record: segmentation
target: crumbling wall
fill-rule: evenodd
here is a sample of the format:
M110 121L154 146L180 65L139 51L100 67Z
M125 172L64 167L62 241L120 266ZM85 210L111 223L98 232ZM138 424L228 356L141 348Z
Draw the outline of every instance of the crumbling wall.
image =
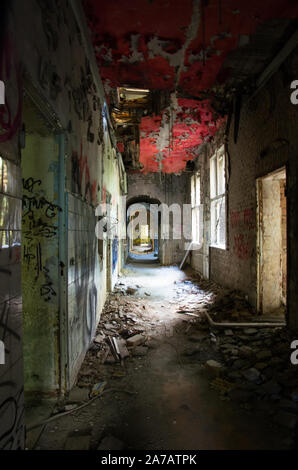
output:
M255 97L245 102L241 111L239 125L239 134L236 144L234 139L235 116L233 116L228 139L229 143L230 167L229 196L229 250L224 253L222 257L233 269L229 269L229 276L221 275L214 262L212 270L213 277L245 292L253 306L257 308L257 202L256 179L282 167L287 164L288 176L288 213L290 218L288 227L289 259L294 259L296 251L295 243L291 243L293 232L291 227L295 218L294 201L296 197L295 181L296 177L296 158L298 147L297 131L298 117L298 109L290 102L290 83L292 74L298 73L296 55L292 54L284 63L282 67L258 93ZM288 274L292 288L298 280L290 264ZM292 307L292 296L296 290L290 288L288 300L290 314Z
M0 340L4 340L6 348L6 364L0 367L0 410L1 418L0 447L10 448L23 447L23 394L24 388L22 351L21 264L28 251L25 244L21 245L21 158L31 159L30 152L26 152L26 129L22 110L24 89L53 133L60 135L60 146L55 150L56 160L48 170L54 177L50 204L59 204L59 214L55 223L59 245L56 255L57 275L48 281L55 294L52 298L51 318L44 318L45 324L51 324L51 336L46 339L51 345L45 343L44 334L36 335L34 343L30 343L28 334L24 349L27 357L25 390L39 393L63 393L70 387L94 333L106 295L106 264L99 255L95 233L95 208L104 198L104 166L110 174L109 191L114 199L116 213L120 189L118 168L120 155L115 153L113 169L106 165L110 150L114 147L113 132L109 127L107 111L103 89L97 77L97 66L93 68L88 45L88 37L67 0L20 1L7 2L7 15L6 28L1 37L0 78L6 84L6 105L0 109L0 163L6 170L0 198L1 236L0 258L1 292ZM26 308L26 330L32 332L36 328L34 312ZM48 296L34 296L34 290L31 298L42 311L43 303L48 301ZM45 348L52 353L51 360L45 365L41 359ZM38 254L36 250L26 259L36 264ZM44 162L42 148L40 148L39 163ZM29 281L29 270L23 281ZM25 292L29 299L31 289ZM41 264L45 254L41 253ZM103 259L107 255L104 248Z
M210 278L227 287L238 289L248 296L250 302L255 309L257 308L257 196L256 179L285 166L287 167L288 242L288 313L290 325L294 328L298 327L298 319L295 306L298 301L297 287L298 279L295 267L298 261L297 238L298 233L297 200L298 106L293 105L290 100L290 83L298 74L297 50L295 51L257 94L253 98L244 97L240 115L239 122L235 122L236 116L233 114L227 138L226 159L228 190L227 208L227 249L209 247ZM225 142L224 135L225 127L223 127L220 139L207 147L208 159L213 155L214 145L218 147ZM198 168L202 167L202 178L207 182L210 168L202 163L204 154L199 157ZM192 263L195 268L202 272L198 254L193 254ZM207 186L201 197L209 197ZM205 222L209 220L205 212Z

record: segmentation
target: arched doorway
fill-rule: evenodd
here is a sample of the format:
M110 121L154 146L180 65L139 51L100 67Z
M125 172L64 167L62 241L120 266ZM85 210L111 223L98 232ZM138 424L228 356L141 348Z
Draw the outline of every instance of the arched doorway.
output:
M150 196L138 196L129 200L127 204L127 248L128 260L139 262L158 262L160 253L160 216L158 209L160 202L156 199L150 198Z

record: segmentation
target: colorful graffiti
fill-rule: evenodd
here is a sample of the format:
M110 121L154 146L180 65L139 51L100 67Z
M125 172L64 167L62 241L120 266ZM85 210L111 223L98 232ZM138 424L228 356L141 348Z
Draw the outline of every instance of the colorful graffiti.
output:
M250 252L249 243L246 235L244 234L234 235L234 251L238 259L245 260L249 259L250 257Z
M231 228L245 227L249 230L253 230L254 229L256 224L255 219L255 214L253 209L252 208L248 208L241 211L235 211L231 212L230 216Z
M117 265L118 255L118 240L116 236L113 240L112 255L112 267L113 273L115 270Z
M234 252L238 259L243 260L247 260L251 257L252 247L252 242L249 235L252 230L255 229L256 223L254 210L251 208L247 208L242 211L235 211L231 212L230 217L230 225L231 229L238 232L234 236Z

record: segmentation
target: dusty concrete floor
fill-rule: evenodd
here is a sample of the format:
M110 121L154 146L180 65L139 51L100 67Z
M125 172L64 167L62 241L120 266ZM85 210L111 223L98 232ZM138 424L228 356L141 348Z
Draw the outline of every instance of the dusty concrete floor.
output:
M213 297L212 286L203 290L189 279L190 272L185 273L174 267L131 265L125 267L117 292L110 295L97 333L116 334L120 327L115 321L121 313L122 322L131 334L141 332L146 339L145 349L137 351L132 350L122 366L112 360L102 364L101 345L93 346L88 352L78 378L78 384L83 392L88 390L97 382L105 381L108 392L80 411L71 414L47 425L35 446L38 449L67 449L66 438L82 436L82 441L75 439L76 448L96 449L106 436L112 436L122 441L125 449L165 450L190 449L280 449L286 447L287 432L272 424L262 412L255 410L245 410L238 402L226 401L225 397L210 387L210 379L201 363L211 357L208 351L201 350L199 358L191 353L195 339L210 333L201 328L196 318L176 312L186 306L203 306L211 302ZM121 289L125 290L127 286L138 287L134 295L122 295Z

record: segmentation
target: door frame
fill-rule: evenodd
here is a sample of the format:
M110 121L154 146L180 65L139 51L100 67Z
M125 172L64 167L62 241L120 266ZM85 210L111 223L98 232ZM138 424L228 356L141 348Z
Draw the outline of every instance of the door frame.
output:
M68 199L65 185L66 169L66 159L67 135L58 116L52 106L48 101L34 85L30 76L25 69L23 77L23 91L28 97L39 112L40 112L50 128L55 138L58 148L58 163L59 167L58 172L59 176L58 187L58 198L60 210L58 216L58 244L59 262L58 269L59 288L58 292L59 296L58 302L59 314L59 376L58 381L60 394L65 394L69 387L68 348L68 299L67 295L68 265Z
M256 192L257 208L256 212L257 222L256 247L257 261L257 312L259 315L263 315L263 262L262 258L263 254L262 252L263 242L262 235L263 213L263 198L262 183L264 179L280 172L284 170L286 177L286 191L287 193L288 181L288 170L286 165L283 166L260 177L256 178ZM288 203L287 206L287 216L286 220L287 226L287 280L288 278ZM286 297L286 311L288 307L288 290L287 288Z

